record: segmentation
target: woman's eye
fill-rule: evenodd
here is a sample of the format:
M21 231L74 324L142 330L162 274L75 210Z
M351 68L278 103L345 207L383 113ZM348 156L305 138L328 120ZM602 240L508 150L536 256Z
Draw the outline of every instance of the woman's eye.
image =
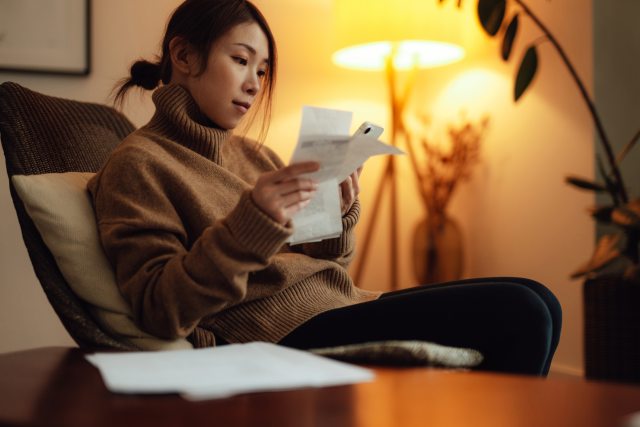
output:
M246 65L248 64L248 60L242 57L238 57L234 56L233 59L236 62L241 65Z
M258 74L258 77L262 79L263 78L266 76L266 71L264 70L259 70L257 74Z

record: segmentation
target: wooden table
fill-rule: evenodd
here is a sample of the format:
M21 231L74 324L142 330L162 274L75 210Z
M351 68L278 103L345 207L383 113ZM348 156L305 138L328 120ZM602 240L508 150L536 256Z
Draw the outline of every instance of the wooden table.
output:
M82 350L67 348L44 348L0 355L0 426L146 426L257 426L333 427L348 426L374 427L381 426L477 427L564 426L618 426L625 415L640 410L640 387L600 383L568 379L545 379L474 372L454 372L432 369L376 369L377 377L373 383L328 388L252 394L202 402L189 402L176 395L117 395L107 391L97 370L84 360Z

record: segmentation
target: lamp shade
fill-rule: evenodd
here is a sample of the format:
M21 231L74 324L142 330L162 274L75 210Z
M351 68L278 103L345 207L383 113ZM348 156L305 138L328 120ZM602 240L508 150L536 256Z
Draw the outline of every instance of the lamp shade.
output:
M377 70L384 69L390 54L396 69L421 68L433 67L448 64L464 58L464 50L460 45L460 35L457 30L455 10L440 6L436 0L334 0L334 39L335 52L332 59L335 64L348 68L367 70Z

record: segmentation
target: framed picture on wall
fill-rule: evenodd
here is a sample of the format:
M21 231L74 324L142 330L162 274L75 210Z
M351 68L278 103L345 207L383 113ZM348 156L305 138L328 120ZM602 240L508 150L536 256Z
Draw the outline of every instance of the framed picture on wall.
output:
M88 75L90 70L90 0L0 0L0 71L43 73L73 75Z

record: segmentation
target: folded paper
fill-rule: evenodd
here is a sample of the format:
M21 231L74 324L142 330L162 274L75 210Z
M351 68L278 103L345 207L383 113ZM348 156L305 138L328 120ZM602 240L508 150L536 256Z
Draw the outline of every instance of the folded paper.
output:
M384 143L373 137L362 135L353 137L349 136L352 112L306 106L303 109L301 126L297 145L290 160L290 164L308 161L314 161L320 163L320 170L308 175L318 182L318 189L309 205L295 215L293 219L294 233L288 241L292 244L297 244L337 237L342 231L339 183L343 181L367 160L370 156L389 154L405 154L396 147Z

